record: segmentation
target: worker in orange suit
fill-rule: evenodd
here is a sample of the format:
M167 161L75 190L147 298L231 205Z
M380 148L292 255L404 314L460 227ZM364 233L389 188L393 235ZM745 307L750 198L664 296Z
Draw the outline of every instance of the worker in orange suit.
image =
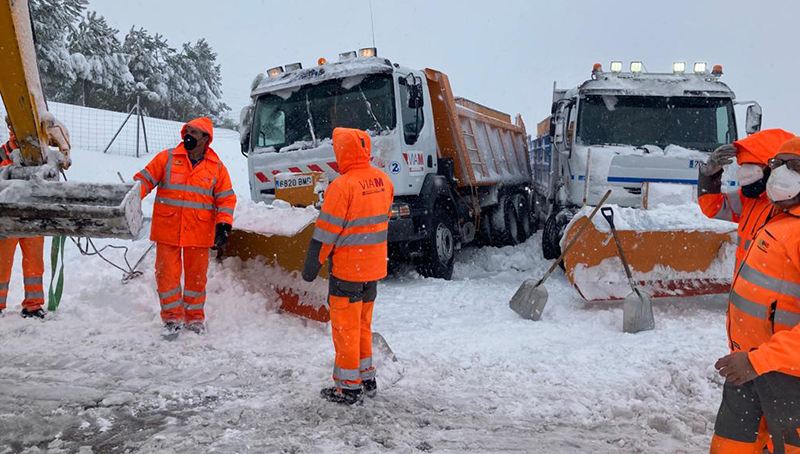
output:
M371 142L368 134L358 129L336 128L333 132L333 147L341 175L332 182L326 192L323 205L319 214L304 266L303 278L310 282L314 280L323 264L330 258L332 265L329 287L329 303L334 345L336 353L333 373L334 387L324 388L321 392L322 397L332 402L354 405L362 402L364 393L371 397L377 394L376 372L372 360L372 313L377 294L377 281L387 275L387 248L388 222L395 189L388 176L380 170L370 165Z
M703 212L710 218L738 223L736 258L736 269L752 243L755 233L772 215L774 210L766 195L766 183L770 173L766 162L775 155L779 147L795 135L780 129L769 129L754 134L731 145L723 145L714 151L708 161L700 167L698 182L698 202ZM740 167L737 173L740 189L733 191L722 191L722 179L723 167L732 163L734 156Z
M181 131L183 142L174 148L162 151L141 171L133 177L141 183L142 199L157 187L150 239L156 243L156 277L165 337L174 337L182 327L200 334L204 331L207 272L209 261L209 248L224 249L233 224L233 216L236 200L228 170L210 146L213 139L213 124L208 118L202 117L193 120L184 125ZM185 286L180 285L183 271Z
M752 245L747 251L735 276L729 297L728 316L728 332L731 354L719 360L715 366L726 380L723 389L723 399L717 418L711 448L711 454L761 453L771 436L777 452L786 442L786 453L800 453L800 437L797 431L800 427L800 237L797 233L800 229L800 138L793 138L780 146L776 156L767 162L771 171L766 186L767 197L775 208L775 214L755 233Z
M0 314L6 309L10 283L16 248L18 243L22 251L24 295L21 315L26 318L30 317L43 319L46 313L42 307L44 303L43 275L44 271L43 251L44 247L44 237L15 238L0 238ZM11 153L18 148L15 136L10 123L10 119L6 115L6 120L9 130L9 140L0 147L0 168L12 164Z

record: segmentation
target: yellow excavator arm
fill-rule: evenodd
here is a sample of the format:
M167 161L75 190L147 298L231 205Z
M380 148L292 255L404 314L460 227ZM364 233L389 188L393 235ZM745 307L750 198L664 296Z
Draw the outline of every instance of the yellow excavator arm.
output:
M12 165L0 169L0 237L53 236L63 235L93 237L136 238L142 225L139 183L121 184L98 184L67 182L59 182L59 174L70 165L70 141L66 127L55 119L48 109L40 78L35 50L28 0L0 0L0 90L19 148Z

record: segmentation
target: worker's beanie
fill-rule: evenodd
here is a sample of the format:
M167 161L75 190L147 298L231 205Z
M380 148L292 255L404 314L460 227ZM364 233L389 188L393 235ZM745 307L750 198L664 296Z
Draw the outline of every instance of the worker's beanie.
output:
M777 154L793 154L800 155L800 137L796 137L787 141L780 146Z

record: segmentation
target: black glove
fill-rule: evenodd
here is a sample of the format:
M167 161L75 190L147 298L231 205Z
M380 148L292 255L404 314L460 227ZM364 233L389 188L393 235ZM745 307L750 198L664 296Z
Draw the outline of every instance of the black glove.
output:
M223 252L227 243L229 234L232 229L232 225L225 223L220 223L216 225L215 237L213 249Z
M735 158L736 150L735 146L731 144L723 145L714 150L706 163L701 166L701 172L707 176L712 176L722 171L724 166L731 164Z

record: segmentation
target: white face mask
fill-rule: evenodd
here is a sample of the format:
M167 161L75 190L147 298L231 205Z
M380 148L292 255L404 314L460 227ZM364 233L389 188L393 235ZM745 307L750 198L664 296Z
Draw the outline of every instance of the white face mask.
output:
M789 200L800 194L800 174L789 169L785 164L772 171L767 183L767 194L769 199L774 202L779 202Z
M762 179L764 175L763 169L759 165L755 164L751 164L742 164L737 173L738 181L741 186L746 186L756 182Z

